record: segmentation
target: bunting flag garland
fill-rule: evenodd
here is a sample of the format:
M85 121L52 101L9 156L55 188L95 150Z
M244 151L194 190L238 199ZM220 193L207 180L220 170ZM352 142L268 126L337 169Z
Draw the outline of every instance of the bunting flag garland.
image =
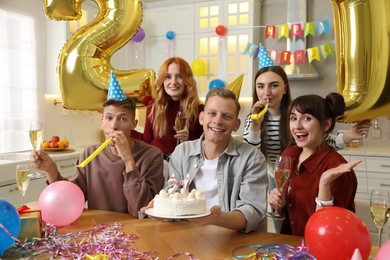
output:
M271 36L271 37L275 39L275 37L276 27L273 25L269 25L267 26L266 27L266 36L265 34L266 39Z
M302 50L297 50L293 51L283 50L265 49L261 43L257 45L249 42L242 53L254 59L259 58L259 68L263 53L268 53L270 61L277 65L280 64L291 64L292 59L294 64L301 63L306 64L306 58L309 63L313 62L314 60L321 61L321 54L324 61L329 55L333 56L335 55L334 46L334 42L328 42L318 46L316 46Z
M291 39L295 37L300 38L306 37L309 35L316 36L316 30L318 36L322 35L323 33L330 34L330 27L329 20L322 20L318 22L296 22L285 24L273 25L259 26L265 28L265 39L271 38L275 39L277 33L278 40L284 37L286 38L291 38Z
M329 20L323 20L318 22L318 31L317 33L319 37L322 33L330 34L328 33L330 33L329 24Z
M268 53L269 57L274 64L289 64L293 63L295 64L300 63L304 64L307 62L312 63L314 60L321 61L321 54L323 59L326 59L329 55L333 56L335 55L334 46L334 41L332 42L327 42L319 46L315 46L310 48L292 51L284 50L266 49L259 44L248 42L243 52L243 54L255 59L259 57L259 68L261 62L260 57L264 52ZM316 31L318 36L325 34L330 34L329 20L323 20L316 22L304 22L300 21L286 24L273 25L259 26L265 29L265 39L271 38L275 39L277 37L278 40L282 38L291 39L303 39L309 35L316 36ZM261 51L263 47L264 51Z

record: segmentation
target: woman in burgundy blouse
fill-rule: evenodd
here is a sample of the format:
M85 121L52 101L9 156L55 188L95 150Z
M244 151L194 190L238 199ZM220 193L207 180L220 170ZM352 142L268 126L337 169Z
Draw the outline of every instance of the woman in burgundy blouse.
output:
M290 177L285 186L280 191L276 188L271 191L268 200L272 208L285 216L282 226L281 233L303 236L306 223L311 215L320 208L333 205L345 208L354 212L355 210L354 200L357 187L357 179L353 169L361 160L354 161L349 163L339 154L326 143L325 135L333 130L337 116L344 114L345 104L343 97L336 93L329 93L325 99L317 95L307 95L296 98L292 103L289 110L289 121L290 131L295 141L295 145L283 151L282 155L291 157L292 165Z
M173 57L168 59L161 65L155 85L155 98L147 104L146 119L143 134L133 132L132 137L138 138L159 148L164 153L166 160L175 148L178 140L182 141L198 139L203 132L203 128L199 123L198 114L202 111L204 106L199 99L195 80L190 66L185 60L179 57ZM183 111L187 119L187 127L183 130L175 131L175 119L178 111Z

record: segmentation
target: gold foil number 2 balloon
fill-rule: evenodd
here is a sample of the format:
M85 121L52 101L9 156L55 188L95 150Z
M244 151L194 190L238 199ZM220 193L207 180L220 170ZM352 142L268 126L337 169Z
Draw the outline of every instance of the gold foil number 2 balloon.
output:
M111 69L115 73L120 85L126 94L135 98L142 103L145 93L151 93L152 87L155 80L155 73L152 69L115 70L109 62L112 54L126 44L137 32L142 21L143 12L141 0L94 0L98 6L99 10L96 18L90 23L76 31L66 43L60 54L58 66L59 81L64 107L69 109L90 110L100 110L107 96L107 92ZM53 20L78 20L82 17L81 5L84 0L44 0L45 16Z

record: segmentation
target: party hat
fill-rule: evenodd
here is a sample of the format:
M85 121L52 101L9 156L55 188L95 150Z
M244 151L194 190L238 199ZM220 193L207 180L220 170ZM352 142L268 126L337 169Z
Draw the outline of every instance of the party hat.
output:
M238 101L238 98L239 100L242 85L244 76L244 74L243 74L238 77L232 82L227 86L226 85L226 89L228 89L232 91L235 95Z
M108 91L107 100L112 99L119 101L122 101L127 99L127 98L117 80L113 71L111 71L110 78L109 87Z
M258 69L261 69L265 67L275 66L275 64L271 58L268 54L265 48L260 44L259 47L259 60Z

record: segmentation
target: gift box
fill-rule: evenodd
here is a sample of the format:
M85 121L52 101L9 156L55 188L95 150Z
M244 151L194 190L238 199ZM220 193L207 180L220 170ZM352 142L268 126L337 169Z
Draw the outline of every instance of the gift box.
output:
M21 229L18 238L22 241L30 240L35 237L40 238L42 237L42 231L41 224L42 222L41 218L41 214L39 210L31 210L27 210L19 211L21 223Z

